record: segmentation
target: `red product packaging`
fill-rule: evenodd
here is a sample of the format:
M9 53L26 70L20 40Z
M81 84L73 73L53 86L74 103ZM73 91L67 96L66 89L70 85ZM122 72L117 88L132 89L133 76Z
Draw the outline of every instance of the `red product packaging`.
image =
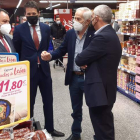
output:
M133 45L132 46L131 54L134 55L136 54L135 44Z
M138 45L137 56L140 56L140 44Z

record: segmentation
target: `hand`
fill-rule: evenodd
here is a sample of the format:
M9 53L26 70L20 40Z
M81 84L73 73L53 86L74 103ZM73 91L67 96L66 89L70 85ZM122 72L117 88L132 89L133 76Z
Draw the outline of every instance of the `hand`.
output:
M42 60L46 61L50 61L51 59L51 54L46 51L43 51L41 54L41 56Z
M55 40L55 38L52 39Z
M80 68L85 70L87 67L87 65L83 65L85 66L81 66Z

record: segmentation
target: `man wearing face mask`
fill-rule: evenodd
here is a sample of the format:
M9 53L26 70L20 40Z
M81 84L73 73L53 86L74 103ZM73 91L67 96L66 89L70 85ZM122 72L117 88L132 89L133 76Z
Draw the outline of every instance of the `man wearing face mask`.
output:
M50 37L50 30L49 26L43 23L39 22L39 9L36 2L34 1L29 1L25 4L24 8L25 10L25 14L27 18L27 22L21 24L15 27L13 38L13 40L16 50L19 54L20 58L21 61L26 60L30 61L30 116L33 117L33 112L37 90L38 85L42 96L43 105L45 121L45 129L53 136L59 137L64 136L64 134L55 130L54 128L53 119L53 104L52 85L52 81L50 73L50 69L49 62L42 61L41 56L41 52L44 50L48 50Z
M66 33L66 29L65 28L61 23L60 19L58 15L56 15L54 23L51 25L51 36L52 40L56 40L54 41L59 40L63 40L64 37ZM63 62L63 57L62 58L61 56L60 61ZM58 65L58 60L56 60L56 65ZM61 66L62 65L59 61L59 65Z
M113 107L116 100L117 82L117 75L118 65L120 61L122 51L119 39L116 33L110 24L111 22L112 12L111 8L106 5L99 5L93 10L92 19L92 24L94 27L96 31L93 38L92 39L91 43L87 46L87 48L77 55L76 59L76 63L78 66L82 66L82 68L87 67L85 73L85 96L87 105L89 109L90 116L94 130L95 133L94 140L115 140L114 121L112 110Z
M0 52L9 52L7 53L15 52L15 47L14 49L13 43L10 37L9 38L10 34L9 34L11 30L11 25L9 23L10 19L9 18L8 12L3 9L0 9Z
M117 21L115 21L115 17L113 13L112 15L111 24L113 29L117 32L118 31L120 27Z
M92 13L90 9L85 7L83 7L77 9L74 18L74 22L73 27L75 28L68 31L67 32L65 38L63 42L59 48L53 52L51 54L45 51L41 54L42 59L47 61L52 60L54 60L60 57L66 55L64 54L68 53L68 61L65 79L65 85L69 85L70 96L72 105L73 113L71 114L73 118L73 123L71 128L72 134L66 139L69 140L81 140L81 136L80 135L82 131L81 125L82 119L82 108L83 102L84 82L84 73L75 63L75 59L78 53L82 52L82 50L86 48L92 39L92 38L94 34L94 28L89 26L91 22L91 17Z

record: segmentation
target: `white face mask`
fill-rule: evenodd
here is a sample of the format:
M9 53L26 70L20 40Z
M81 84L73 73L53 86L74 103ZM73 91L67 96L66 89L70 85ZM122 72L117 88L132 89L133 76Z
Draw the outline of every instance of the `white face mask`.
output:
M0 31L2 34L9 34L11 30L11 25L9 24L3 24L2 26L1 24Z
M74 20L73 26L75 31L82 31L84 27L83 24L80 23Z
M60 24L60 21L56 21L57 24Z

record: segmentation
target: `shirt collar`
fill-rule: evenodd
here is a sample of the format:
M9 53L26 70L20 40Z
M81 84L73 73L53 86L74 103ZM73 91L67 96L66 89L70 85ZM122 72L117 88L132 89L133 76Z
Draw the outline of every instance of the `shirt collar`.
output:
M106 27L111 24L107 24L103 26L94 33L95 34L99 33L100 32Z
M39 26L39 20L36 25L37 26ZM29 23L28 21L28 25L31 26L33 26Z

